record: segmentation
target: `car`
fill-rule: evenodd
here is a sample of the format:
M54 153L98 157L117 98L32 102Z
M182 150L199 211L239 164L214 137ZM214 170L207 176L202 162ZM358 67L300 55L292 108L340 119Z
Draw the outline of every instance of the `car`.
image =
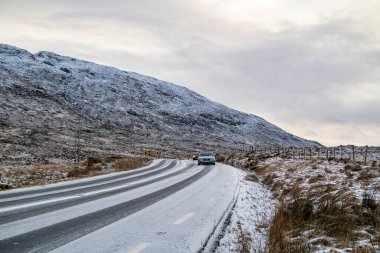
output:
M198 158L198 165L215 165L216 161L215 157L212 153L206 152L201 152L203 153L199 153Z
M198 155L193 155L192 158L194 160L198 160Z

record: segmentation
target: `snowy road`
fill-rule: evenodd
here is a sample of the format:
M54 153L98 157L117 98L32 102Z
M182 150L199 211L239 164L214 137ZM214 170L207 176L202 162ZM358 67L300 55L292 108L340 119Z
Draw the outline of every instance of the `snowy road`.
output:
M0 193L0 252L151 252L198 252L205 246L210 247L216 237L223 222L234 202L240 173L236 169L220 164L213 166L198 166L192 161L166 160L156 160L151 165L134 171L117 173L57 184L9 191Z

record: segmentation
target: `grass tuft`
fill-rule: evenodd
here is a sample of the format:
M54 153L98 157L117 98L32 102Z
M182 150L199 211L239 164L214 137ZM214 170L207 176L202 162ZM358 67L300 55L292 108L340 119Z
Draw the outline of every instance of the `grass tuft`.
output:
M245 180L255 182L259 182L259 180L255 174L249 174L245 176Z

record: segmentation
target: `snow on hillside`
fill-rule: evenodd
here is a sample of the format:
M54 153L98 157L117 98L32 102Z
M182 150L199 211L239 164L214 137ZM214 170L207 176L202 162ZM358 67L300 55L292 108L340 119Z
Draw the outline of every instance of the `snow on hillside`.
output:
M259 146L263 145L282 146L318 146L316 142L308 141L288 133L259 117L237 111L212 101L186 88L132 72L122 71L112 67L104 66L44 51L34 54L12 46L0 44L0 125L1 130L0 142L7 156L17 150L21 154L33 148L37 150L51 144L58 145L62 155L73 149L76 135L80 132L82 149L88 152L139 152L143 149L170 149L178 152L208 149L217 151L233 149L243 145ZM48 149L55 156L60 155Z

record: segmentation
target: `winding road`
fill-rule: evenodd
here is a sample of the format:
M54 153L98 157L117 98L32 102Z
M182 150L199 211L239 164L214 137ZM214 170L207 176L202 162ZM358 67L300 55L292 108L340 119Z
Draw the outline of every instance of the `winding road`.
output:
M193 161L159 159L144 168L131 171L116 173L49 185L0 192L0 253L39 252L121 252L125 253L154 252L198 252L207 251L215 241L235 201L240 174L237 169L221 164L213 166L199 166Z

